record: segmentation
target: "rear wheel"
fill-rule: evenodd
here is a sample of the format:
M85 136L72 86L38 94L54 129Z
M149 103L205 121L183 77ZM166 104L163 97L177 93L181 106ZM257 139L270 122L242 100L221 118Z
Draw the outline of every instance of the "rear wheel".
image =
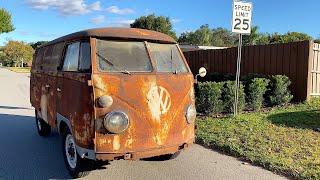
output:
M62 150L66 167L69 173L73 178L77 178L82 177L87 175L89 173L84 171L85 166L83 165L87 164L86 161L79 156L76 149L76 145L75 140L69 129L67 129L63 132L62 137Z
M38 117L37 111L35 112L36 122L37 130L39 135L43 137L45 137L49 136L51 132L51 128L50 125L45 122L42 118Z

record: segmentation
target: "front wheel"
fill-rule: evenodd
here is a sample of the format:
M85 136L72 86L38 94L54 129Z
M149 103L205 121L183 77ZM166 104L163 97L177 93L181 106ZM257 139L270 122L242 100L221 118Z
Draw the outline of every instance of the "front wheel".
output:
M35 112L36 122L37 130L39 135L43 137L46 137L50 135L51 131L51 126L45 122L42 118L38 117L37 112L37 111Z
M87 175L87 173L83 171L84 164L84 160L79 156L76 149L76 145L75 140L73 136L68 129L63 133L62 140L62 150L66 167L70 175L74 178L78 178Z

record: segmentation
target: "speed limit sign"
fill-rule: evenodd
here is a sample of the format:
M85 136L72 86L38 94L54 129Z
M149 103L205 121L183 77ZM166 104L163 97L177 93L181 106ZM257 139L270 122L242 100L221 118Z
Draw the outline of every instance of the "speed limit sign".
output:
M237 116L238 112L239 97L240 81L241 68L241 64L242 46L243 34L247 34L247 35L251 33L251 29L252 11L252 3L237 1L239 0L234 0L233 7L233 13L232 28L232 32L240 34L239 35L239 41L238 52L237 65L235 89L234 113L234 116Z
M249 34L251 33L251 29L252 11L252 3L237 1L235 1L233 5L233 15L232 32L242 34Z

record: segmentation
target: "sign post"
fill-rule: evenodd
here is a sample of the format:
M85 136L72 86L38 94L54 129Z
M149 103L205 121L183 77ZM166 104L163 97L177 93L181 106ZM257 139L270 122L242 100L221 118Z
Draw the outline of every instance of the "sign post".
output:
M233 15L232 28L232 32L239 34L238 56L237 61L236 81L235 86L235 91L234 112L234 116L237 116L238 112L238 106L239 94L240 82L241 66L241 62L242 42L242 38L243 34L247 35L251 33L251 29L252 11L252 3L234 0L233 5Z

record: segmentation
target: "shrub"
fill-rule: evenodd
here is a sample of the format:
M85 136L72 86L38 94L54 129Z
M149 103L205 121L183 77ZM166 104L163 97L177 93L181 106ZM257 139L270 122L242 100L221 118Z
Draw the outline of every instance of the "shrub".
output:
M221 99L223 83L209 82L205 82L203 83L199 83L198 86L198 95L196 99L197 105L197 111L204 114L205 115L211 115L221 113L223 109L223 104Z
M222 95L223 98L222 99L224 104L224 108L225 112L231 113L234 112L234 108L235 92L235 81L226 81L224 85ZM239 97L238 110L241 111L244 109L245 105L245 98L244 87L242 83L240 83L239 93Z
M289 87L291 83L290 79L286 76L280 75L274 75L276 76L272 76L271 80L269 96L269 103L271 106L278 105L282 105L288 103L292 100L293 97L290 92Z
M250 73L246 75L240 77L240 79L243 83L243 84L245 87L245 91L246 93L248 89L250 84L252 83L253 79L258 78L268 78L267 75L260 74L254 73Z
M308 103L309 105L315 108L316 108L320 109L320 97L313 97Z
M263 105L264 101L264 96L267 90L268 85L270 81L270 80L263 78L254 78L248 87L247 98L248 105L254 110L260 110Z

